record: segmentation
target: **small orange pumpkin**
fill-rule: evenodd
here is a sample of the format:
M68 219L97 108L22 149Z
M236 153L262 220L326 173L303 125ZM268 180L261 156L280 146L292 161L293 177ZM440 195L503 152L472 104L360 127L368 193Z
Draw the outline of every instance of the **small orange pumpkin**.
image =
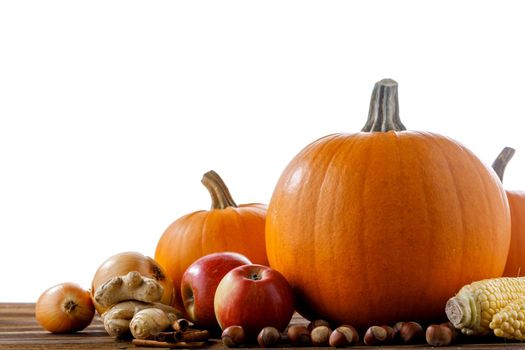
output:
M427 132L407 131L400 121L396 82L388 79L377 83L373 91L368 120L362 132L350 134L333 134L313 142L299 153L287 166L277 183L268 208L266 228L267 252L270 264L287 278L296 293L299 311L308 318L318 317L340 324L351 324L362 329L373 324L392 324L400 320L428 321L445 318L444 304L462 286L475 280L502 276L510 241L510 215L505 193L495 173L481 162L470 150L450 138Z
M511 223L511 238L509 252L503 275L507 277L516 277L525 275L525 191L511 191L507 190L506 193L510 207ZM502 182L505 170L508 163L515 153L514 149L509 147L505 147L494 162L492 166Z
M207 254L224 251L237 252L247 257L251 261L256 264L268 265L265 244L265 227L266 205L256 203L236 205L226 185L215 171L210 171L203 175L202 182L211 195L212 203L211 210L201 210L182 216L170 225L165 231L158 242L155 254L155 259L166 271L173 281L176 289L180 291L180 285L182 276L187 267L197 259ZM178 300L177 304L182 305L181 300ZM177 292L178 299L180 299L180 292Z

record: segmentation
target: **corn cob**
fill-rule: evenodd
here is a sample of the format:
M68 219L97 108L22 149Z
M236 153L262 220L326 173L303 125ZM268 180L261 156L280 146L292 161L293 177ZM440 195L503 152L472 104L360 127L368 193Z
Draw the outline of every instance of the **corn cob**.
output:
M503 336L503 334L511 334L510 330L515 331L513 323L514 319L521 322L513 312L505 319L504 314L511 312L510 308L517 308L509 305L513 303L525 299L525 277L515 278L500 278L488 279L474 282L461 288L459 292L446 303L445 311L452 324L463 333L469 335L485 335L489 333L494 329L497 336ZM508 325L503 322L511 322L512 329L508 328L504 331L501 326L505 327ZM494 321L492 328L491 323L495 315L499 315ZM505 308L509 307L509 311Z
M494 332L496 336L510 339L521 340L525 340L525 298L521 298L516 301L509 304L504 308L495 314L489 326Z

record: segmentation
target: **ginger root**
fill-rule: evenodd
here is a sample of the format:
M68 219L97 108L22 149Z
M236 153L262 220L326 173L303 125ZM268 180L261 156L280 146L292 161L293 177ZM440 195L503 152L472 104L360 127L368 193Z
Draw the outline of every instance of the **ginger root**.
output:
M170 306L160 303L148 303L135 300L127 300L119 303L115 305L101 316L107 333L111 336L121 337L127 334L131 331L130 324L135 315L142 310L149 309L155 309L159 310L165 314L168 320L172 320L170 324L183 316L182 312Z
M154 336L167 329L177 318L170 317L169 314L158 308L147 308L136 313L130 322L129 327L134 338L141 339L145 339L151 336Z
M104 307L110 307L120 302L128 300L134 300L151 303L160 301L163 293L163 288L161 284L154 279L142 276L138 271L130 271L127 275L114 277L102 284L94 293L94 298L97 303Z

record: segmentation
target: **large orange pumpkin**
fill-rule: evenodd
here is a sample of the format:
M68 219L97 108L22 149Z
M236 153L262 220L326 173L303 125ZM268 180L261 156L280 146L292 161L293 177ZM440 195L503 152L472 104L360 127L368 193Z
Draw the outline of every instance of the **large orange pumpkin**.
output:
M187 267L197 259L207 254L224 251L236 252L245 255L253 263L268 265L265 244L265 229L266 205L256 203L236 205L226 185L216 172L210 171L203 175L202 182L209 192L212 199L211 210L201 210L182 216L170 225L165 231L158 242L155 254L155 259L166 271L167 275L171 277L178 292L176 304L182 305L180 298L180 285L182 276Z
M525 191L511 191L507 190L506 192L510 208L511 218L511 238L509 252L503 275L509 277L525 276ZM505 147L494 162L492 166L498 175L502 182L506 166L515 153L514 149L509 147Z
M475 280L501 276L506 261L510 238L510 215L505 193L494 171L485 165L468 149L452 139L429 132L406 131L399 118L397 83L392 80L382 80L374 87L368 120L362 132L350 134L333 134L313 142L299 153L285 169L276 186L268 208L266 228L267 253L271 266L284 274L296 292L299 311L308 318L321 317L339 324L348 323L361 328L375 324L389 324L402 320L426 321L445 318L444 307L447 300L462 286Z

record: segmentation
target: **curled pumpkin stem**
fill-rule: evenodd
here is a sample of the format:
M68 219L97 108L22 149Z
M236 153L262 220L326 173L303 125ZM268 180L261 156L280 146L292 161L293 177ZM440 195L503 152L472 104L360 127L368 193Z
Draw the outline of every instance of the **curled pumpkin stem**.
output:
M492 167L502 182L503 182L503 178L506 167L514 155L516 150L510 147L505 147L500 153L497 157L495 161L493 162Z
M230 193L228 188L220 176L215 172L215 171L211 170L203 175L201 182L208 190L212 199L211 209L224 209L228 207L237 207L237 206Z

